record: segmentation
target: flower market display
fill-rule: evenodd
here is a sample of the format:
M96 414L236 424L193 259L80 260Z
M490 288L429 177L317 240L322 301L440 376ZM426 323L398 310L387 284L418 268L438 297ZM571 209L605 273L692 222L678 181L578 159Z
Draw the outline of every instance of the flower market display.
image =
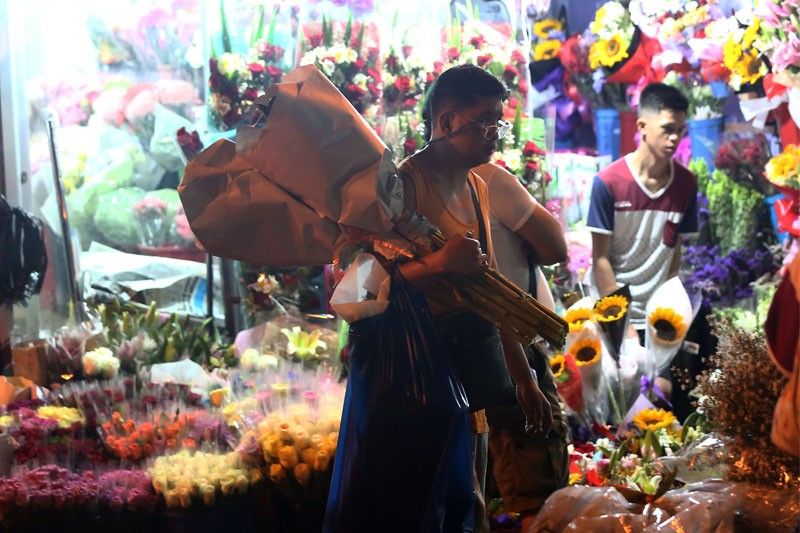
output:
M529 264L541 268L565 337L559 346L545 328L534 342L562 410L567 443L563 487L554 487L535 517L509 512L489 471L485 496L492 531L795 531L800 513L798 460L771 439L781 424L774 407L798 381L777 368L777 350L764 335L764 321L792 320L781 289L800 247L800 2L789 0L474 1L368 0L123 0L112 11L88 0L70 6L0 5L0 48L9 52L0 66L3 136L0 195L39 218L48 266L28 307L6 305L0 275L0 354L11 352L0 381L0 532L66 530L320 532L345 433L354 336L332 298L362 229L341 222L377 197L364 183L398 201L390 176L398 164L432 142L427 93L442 73L455 65L472 64L496 76L508 91L491 163L509 172L538 204L560 222L568 248L568 259L557 265ZM647 134L639 115L642 91L652 82L678 89L687 99L686 125L673 146L670 186L685 166L697 180L697 232L674 227L680 213L662 210L668 229L657 241L680 233L672 277L646 293L620 283L612 293L597 291L590 210L595 178L614 161L636 151ZM303 227L283 240L252 238L262 227L229 237L253 250L316 248L328 261L252 263L214 256L178 186L199 160L207 170L217 142L233 148L225 179L236 186L216 224L227 225L280 173L301 189L318 178L303 171L304 158L332 174L362 164L353 146L382 153L369 167L380 179L351 179L322 201L342 207L339 220L286 184L278 201L256 206L265 219ZM330 160L300 152L257 174L249 163L262 131L314 148L316 136L296 140L272 122L294 113L278 108L279 99L305 89L294 69L314 66L356 111L346 126L318 123L337 134ZM379 306L390 289L364 282L365 304ZM620 226L640 208L617 201L610 222ZM379 242L391 256L405 249L391 238ZM209 177L201 194L215 196L217 184ZM8 273L6 254L0 249L0 274ZM377 135L359 146L359 134L368 131ZM471 297L488 302L483 285Z

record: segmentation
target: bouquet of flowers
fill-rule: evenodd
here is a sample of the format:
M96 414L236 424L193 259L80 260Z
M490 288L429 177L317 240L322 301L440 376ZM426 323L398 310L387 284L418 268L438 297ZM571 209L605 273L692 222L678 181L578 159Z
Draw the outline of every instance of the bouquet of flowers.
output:
M800 8L795 1L788 0L766 0L757 4L756 13L761 21L759 25L759 41L756 45L762 52L766 53L775 72L787 72L793 76L800 74L800 39L796 36L800 35Z
M738 139L734 139L721 145L715 159L715 167L723 171L736 183L764 192L764 170L770 160L766 138L760 134L754 137Z
M426 89L435 79L442 70L442 62L429 64L420 57L413 54L411 46L404 46L402 58L392 49L383 61L382 97L383 113L387 116L394 116L404 112L414 111L424 94Z
M217 57L212 57L209 61L210 112L213 125L219 129L228 129L237 125L256 99L271 85L281 81L285 71L284 50L279 46L271 44L268 37L267 40L255 43L245 55L229 51L224 52Z
M155 510L158 500L153 488L152 479L142 470L113 470L100 475L97 481L99 488L99 500L102 506L112 511L117 512L128 510L136 512L151 512Z
M553 178L546 169L546 152L532 141L527 141L522 148L510 148L495 152L492 157L492 161L517 176L521 182L541 205L547 205L546 190Z
M577 413L582 413L585 407L581 375L576 363L575 358L572 354L566 354L557 354L550 359L549 364L554 376L558 393L568 408Z
M628 10L621 3L614 1L604 3L596 12L595 17L588 28L595 39L589 47L589 61L591 69L596 71L601 68L611 68L629 57L629 51L633 38L635 29Z
M738 29L731 34L723 45L723 63L730 73L729 83L734 90L739 91L746 85L751 85L755 83L768 73L769 69L760 50L756 46L756 41L759 36L761 20L755 17L752 23L745 29Z
M531 44L532 48L531 56L533 61L546 61L554 59L558 59L558 54L565 39L564 24L561 20L546 18L538 20L533 23Z
M577 103L584 101L589 103L593 109L610 108L627 109L626 85L618 83L607 83L605 72L601 69L593 70L590 64L590 49L594 38L587 32L569 37L564 43L559 52L559 58L566 71L565 83L567 96Z
M694 318L693 308L686 290L678 277L673 277L660 286L649 299L646 307L647 325L645 337L645 346L647 351L648 373L651 380L667 368L678 351Z
M360 114L365 114L381 97L381 74L378 70L378 48L368 48L364 53L364 34L366 26L362 23L353 23L352 18L348 20L347 25L339 43L334 37L335 28L334 23L323 18L321 35L306 37L308 43L312 45L311 49L305 52L299 62L299 66L314 64L331 81ZM352 35L357 26L357 36Z
M115 356L111 350L105 347L101 347L94 350L84 353L82 360L83 364L83 375L86 377L96 377L104 379L112 379L116 376L120 366L120 360Z
M771 183L783 192L783 197L774 203L774 207L778 222L778 229L788 232L795 236L800 236L800 145L789 145L779 154L770 159L765 168L765 175Z

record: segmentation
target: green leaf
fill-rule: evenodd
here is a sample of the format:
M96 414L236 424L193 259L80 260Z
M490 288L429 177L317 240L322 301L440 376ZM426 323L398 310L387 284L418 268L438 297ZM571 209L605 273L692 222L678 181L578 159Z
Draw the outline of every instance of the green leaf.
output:
M356 52L360 57L363 44L365 29L366 25L362 21L359 26L359 31L356 44Z
M261 41L263 37L264 27L265 8L263 4L260 4L258 7L256 18L254 22L255 28L251 34L250 45L251 48L257 43Z
M352 34L352 27L353 23L352 12L351 12L348 17L344 34L344 42L345 46L349 46Z
M270 20L266 38L266 42L271 45L274 45L275 34L278 17L278 6L276 5L273 10Z
M231 53L232 49L228 25L226 12L224 4L224 0L220 0L221 33L222 46L223 48L223 53Z
M514 137L515 147L518 149L522 147L522 104L518 101L513 124L512 129Z

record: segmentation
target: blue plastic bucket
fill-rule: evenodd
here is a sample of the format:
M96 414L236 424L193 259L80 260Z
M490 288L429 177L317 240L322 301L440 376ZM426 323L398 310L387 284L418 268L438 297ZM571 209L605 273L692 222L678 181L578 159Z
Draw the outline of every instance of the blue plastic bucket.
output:
M688 121L688 128L691 142L692 154L692 158L701 157L706 160L709 170L713 170L716 154L720 145L723 120L722 116L714 118Z
M594 116L597 152L601 155L611 155L613 160L619 159L620 153L620 116L618 110L611 108L600 109L594 110Z

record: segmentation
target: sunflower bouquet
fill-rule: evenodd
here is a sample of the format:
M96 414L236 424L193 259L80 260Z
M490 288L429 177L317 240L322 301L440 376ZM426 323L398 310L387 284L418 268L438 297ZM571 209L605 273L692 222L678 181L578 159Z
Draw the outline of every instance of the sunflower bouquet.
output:
M658 374L668 367L681 346L694 316L692 303L682 283L678 277L673 277L659 287L650 298L646 307L646 342L648 373L651 378Z
M596 12L595 17L589 27L596 40L592 43L589 53L589 60L592 70L596 70L602 67L611 68L629 57L628 51L634 36L635 28L628 11L620 2L613 1L604 3Z
M756 46L760 33L761 20L755 17L752 23L745 29L739 28L728 37L723 46L723 64L730 73L729 85L738 92L746 85L751 85L755 83L768 73L769 69L762 53Z
M560 20L549 18L534 21L532 29L531 49L531 57L532 61L547 61L553 59L558 59L558 54L561 48L561 43L565 40L564 23Z
M567 353L573 357L581 377L584 402L592 419L604 423L607 417L607 406L608 394L603 366L603 355L602 344L598 328L593 324L588 324L576 336L574 341L567 345Z
M595 318L600 327L609 352L615 361L619 361L622 344L626 334L628 323L631 298L629 287L626 285L598 301L595 306Z

